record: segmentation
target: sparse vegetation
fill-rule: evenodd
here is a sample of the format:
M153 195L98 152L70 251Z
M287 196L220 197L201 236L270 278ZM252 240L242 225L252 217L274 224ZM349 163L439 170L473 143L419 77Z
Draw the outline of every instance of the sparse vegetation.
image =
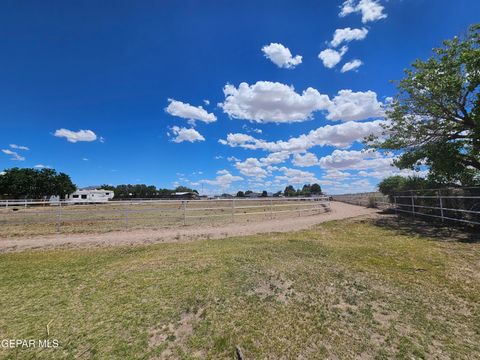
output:
M471 359L480 357L480 313L479 248L477 243L459 242L410 233L369 220L324 223L309 231L216 240L206 240L183 244L165 244L135 247L94 248L79 250L32 251L0 255L0 332L3 338L47 338L45 327L50 322L50 338L60 340L60 350L0 350L0 357L7 359L95 358L150 359L168 357L190 359L194 358L231 359L237 345L247 359L270 358L370 358L381 359L444 358Z

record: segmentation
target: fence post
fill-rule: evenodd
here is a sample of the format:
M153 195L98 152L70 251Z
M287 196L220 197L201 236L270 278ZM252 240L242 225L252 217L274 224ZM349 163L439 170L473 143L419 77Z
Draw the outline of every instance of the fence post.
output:
M8 198L5 203L6 209L8 209Z
M182 201L183 209L183 224L185 227L186 223L186 201Z
M124 210L124 219L125 229L128 229L128 210L126 207Z
M395 214L398 215L397 206L397 198L395 194L394 197L394 206Z
M273 199L270 199L270 218L273 219L274 217Z
M231 205L231 219L232 223L234 223L235 207L235 200L233 197Z
M61 214L62 206L61 199L60 199L57 210L57 217L56 228L57 232L60 232L61 222Z
M440 194L439 197L440 208L441 216L441 221L444 222L444 215L443 204L442 197Z
M414 200L413 191L411 191L411 200L412 212L414 219L415 217L415 207Z

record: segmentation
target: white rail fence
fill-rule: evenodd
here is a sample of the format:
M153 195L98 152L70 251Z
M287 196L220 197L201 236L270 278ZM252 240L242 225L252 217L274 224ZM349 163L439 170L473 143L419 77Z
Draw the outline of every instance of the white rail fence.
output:
M356 194L350 194L333 196L333 200L345 202L358 205L390 209L396 213L404 213L412 215L413 218L418 217L422 217L438 219L442 222L456 222L478 226L480 225L480 188L457 188L453 189L441 189L398 192L388 197L377 192Z
M158 200L136 199L117 201L111 201L104 203L76 204L66 201L50 202L46 200L0 200L0 237L2 233L2 227L8 225L29 226L33 224L42 224L48 226L54 226L58 233L67 224L78 223L89 224L97 222L118 222L125 228L140 222L153 225L157 224L188 225L196 220L209 219L219 218L229 222L234 222L240 218L250 216L257 220L261 217L265 219L273 219L278 214L295 214L299 216L330 210L330 202L327 196L300 198L268 198L246 199L237 198L229 199L194 200Z

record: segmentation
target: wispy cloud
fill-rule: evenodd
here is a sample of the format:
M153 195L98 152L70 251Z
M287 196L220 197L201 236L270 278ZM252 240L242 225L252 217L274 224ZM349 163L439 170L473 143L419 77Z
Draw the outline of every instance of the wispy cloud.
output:
M8 149L3 149L1 150L4 154L12 156L11 157L10 160L19 161L25 161L26 158L23 156L22 156L16 152Z
M15 144L9 144L10 148L19 150L23 150L27 151L30 150L29 147Z

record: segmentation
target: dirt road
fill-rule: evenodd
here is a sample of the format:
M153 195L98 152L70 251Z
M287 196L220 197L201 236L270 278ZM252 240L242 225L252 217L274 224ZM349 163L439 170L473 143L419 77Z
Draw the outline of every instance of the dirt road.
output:
M213 239L273 232L285 232L306 229L316 224L328 221L364 216L373 216L378 213L378 210L337 202L331 202L331 212L316 215L300 217L294 217L289 220L283 219L275 219L266 221L237 224L233 223L223 227L188 227L157 230L145 230L119 231L100 234L63 234L22 238L0 238L0 252L22 251L28 249L39 249L63 247L81 247L127 245L137 245L155 243L185 242L208 238Z

